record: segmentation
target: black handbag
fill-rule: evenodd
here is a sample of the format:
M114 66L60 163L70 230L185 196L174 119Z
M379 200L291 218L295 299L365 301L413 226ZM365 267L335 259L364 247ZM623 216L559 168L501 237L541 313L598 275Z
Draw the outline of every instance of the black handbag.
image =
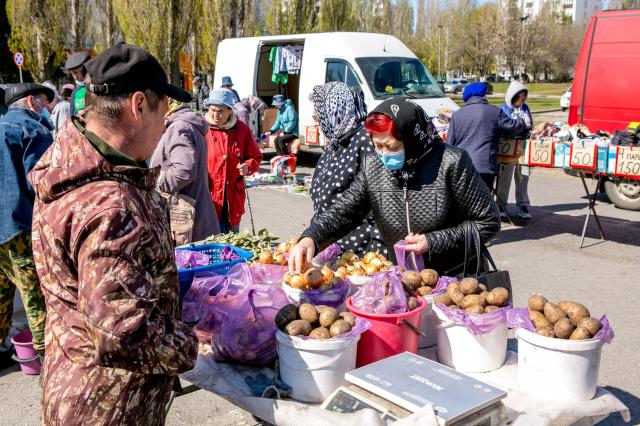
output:
M473 277L486 286L489 291L497 287L501 287L506 288L509 292L509 303L513 307L512 293L512 289L509 272L505 270L499 270L496 265L487 248L481 241L480 236L475 223L466 220L463 225L465 240L465 260L462 273L456 276L459 280L468 277ZM473 262L475 259L475 269L472 269Z

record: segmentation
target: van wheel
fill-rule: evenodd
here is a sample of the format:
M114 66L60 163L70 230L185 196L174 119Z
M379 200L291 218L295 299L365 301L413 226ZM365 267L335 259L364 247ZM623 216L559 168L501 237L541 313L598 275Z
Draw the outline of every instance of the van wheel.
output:
M616 182L609 180L604 181L604 189L610 201L617 207L623 209L634 211L640 211L640 183L629 180L621 180L616 183Z
M454 94L458 94L459 93L459 89L457 88L455 89L454 90Z

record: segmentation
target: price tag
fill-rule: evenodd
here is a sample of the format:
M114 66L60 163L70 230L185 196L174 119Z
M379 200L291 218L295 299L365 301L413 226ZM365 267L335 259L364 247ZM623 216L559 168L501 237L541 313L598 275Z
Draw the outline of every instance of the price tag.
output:
M615 175L628 177L635 179L640 179L640 147L627 147L619 146L617 149Z
M519 141L514 139L500 139L498 147L498 155L502 156L511 157L517 157L518 153L517 149Z
M570 167L580 169L588 169L592 170L596 168L597 164L597 145L594 143L588 143L584 144L580 142L571 144L570 159Z
M529 143L529 165L534 166L553 167L554 163L554 145L552 141L530 140Z

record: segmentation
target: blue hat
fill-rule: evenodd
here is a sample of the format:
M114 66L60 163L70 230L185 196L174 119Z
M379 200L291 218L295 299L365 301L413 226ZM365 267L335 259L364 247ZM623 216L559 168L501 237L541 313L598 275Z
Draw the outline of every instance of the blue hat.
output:
M227 89L218 89L211 91L208 98L204 102L204 106L207 107L215 105L233 108L234 104L234 97L233 92Z
M474 96L479 96L481 97L486 95L487 91L487 85L482 82L475 82L466 86L463 93L463 101L466 102L470 98Z
M222 83L221 85L222 87L227 86L233 86L233 84L232 80L230 76L224 76L222 79Z
M279 94L280 95L275 95L272 100L272 106L279 106L283 104L284 104L285 100L284 96Z

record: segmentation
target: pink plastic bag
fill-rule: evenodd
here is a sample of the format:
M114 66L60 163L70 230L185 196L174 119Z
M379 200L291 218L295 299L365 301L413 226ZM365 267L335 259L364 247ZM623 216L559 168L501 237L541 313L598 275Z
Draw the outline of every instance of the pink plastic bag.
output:
M319 253L315 257L322 266L327 263L331 263L333 259L337 258L342 252L342 251L338 245L334 243L323 250Z
M603 314L599 321L602 325L601 329L596 334L594 337L608 344L612 341L615 335L614 331L610 326L607 316Z
M407 301L401 281L401 274L396 270L388 272L375 274L372 281L363 285L352 297L352 303L355 308L362 312L379 314L395 314L407 312ZM386 289L388 289L388 294L384 294ZM384 284L388 282L388 286Z
M251 265L251 269L254 279L254 283L266 285L278 285L282 284L284 275L288 270L288 266L284 266L271 264L263 264L255 263Z
M211 256L204 253L195 251L187 250L175 250L175 254L176 264L178 269L183 269L191 267L204 266L208 265L210 260Z
M615 335L614 331L610 325L606 315L602 315L599 321L603 327L593 337L605 343L610 344ZM536 334L535 328L528 314L528 308L515 308L514 310L521 310L524 314L520 314L517 322L512 319L509 326L512 328L523 328Z
M409 270L420 271L424 269L424 260L422 255L415 254L414 252L406 251L406 248L409 244L404 240L399 240L394 246L394 251L396 256L396 260L398 265L405 270Z
M463 326L473 335L477 335L488 334L501 324L506 324L511 328L524 328L535 333L535 329L529 318L527 308L517 308L503 307L489 313L479 314L474 314L466 313L461 310L453 310L442 304L436 304L437 308L452 322Z
M459 282L457 278L453 277L443 276L439 278L439 279L431 294L432 295L441 294L446 292L446 290L450 283L455 282Z
M346 339L361 335L363 333L369 329L373 325L369 321L365 319L360 317L356 317L356 323L354 327L348 332L340 334L331 338L332 339ZM299 338L303 340L310 340L314 338L305 336L292 336L292 338Z

